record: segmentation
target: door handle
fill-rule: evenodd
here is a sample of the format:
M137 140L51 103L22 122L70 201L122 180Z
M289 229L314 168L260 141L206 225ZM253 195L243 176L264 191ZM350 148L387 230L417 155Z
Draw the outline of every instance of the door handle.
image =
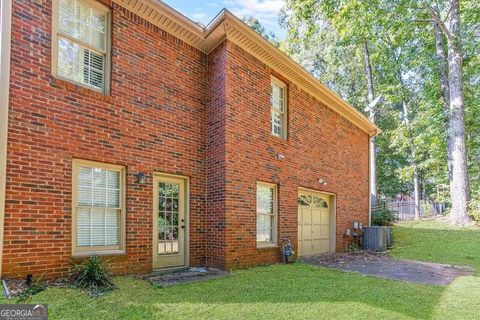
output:
M185 225L182 225L181 228L184 229L185 229Z

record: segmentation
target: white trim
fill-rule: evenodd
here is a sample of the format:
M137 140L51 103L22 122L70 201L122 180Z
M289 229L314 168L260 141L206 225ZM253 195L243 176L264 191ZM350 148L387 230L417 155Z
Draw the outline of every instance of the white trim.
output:
M1 40L0 47L0 278L2 274L3 242L4 228L5 204L6 180L7 143L8 127L9 91L10 69L11 34L12 0L1 0L0 5L1 20L0 33Z

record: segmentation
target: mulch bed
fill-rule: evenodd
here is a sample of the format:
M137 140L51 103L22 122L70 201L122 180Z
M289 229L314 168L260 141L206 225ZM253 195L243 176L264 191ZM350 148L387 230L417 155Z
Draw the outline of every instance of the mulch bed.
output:
M22 292L28 288L27 284L25 279L4 279L5 282L8 289L9 294L8 298L13 297L19 296ZM55 280L45 281L38 281L46 287L72 287L71 282L66 278L60 278ZM5 296L5 290L2 285L3 296Z

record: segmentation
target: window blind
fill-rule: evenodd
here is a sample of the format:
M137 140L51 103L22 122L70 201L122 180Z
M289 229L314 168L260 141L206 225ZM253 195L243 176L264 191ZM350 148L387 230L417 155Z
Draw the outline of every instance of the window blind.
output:
M121 204L120 203L120 172L116 171L111 171L99 168L85 167L78 168L77 187L77 246L81 247L98 246L112 246L119 245L120 217Z

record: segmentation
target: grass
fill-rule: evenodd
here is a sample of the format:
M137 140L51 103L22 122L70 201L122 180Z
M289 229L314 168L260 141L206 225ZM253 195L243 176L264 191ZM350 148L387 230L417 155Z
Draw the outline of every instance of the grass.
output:
M431 318L444 291L443 287L427 285L415 285L402 282L369 277L300 264L276 265L237 271L233 276L217 280L167 288L156 288L143 281L127 277L119 277L115 279L118 289L104 297L92 299L85 293L79 290L67 289L49 289L29 299L27 303L49 303L50 319L151 319L155 318L176 319L238 319L241 314L241 319L316 319L320 318L343 319L348 315L357 317L391 319Z
M401 223L395 228L394 233L395 244L392 253L395 258L400 258L440 263L471 266L480 272L480 228L476 227L462 228L453 226L437 221L410 221Z
M166 288L157 288L144 281L128 277L114 278L118 289L97 299L90 298L83 290L51 288L28 299L25 303L48 303L50 319L194 319L344 319L348 318L373 319L478 319L480 295L480 278L473 276L459 278L447 287L417 284L371 277L300 264L276 265L235 271L232 276L215 280ZM466 264L478 267L478 260L465 257L478 255L478 239L477 230L462 230L424 222L417 224L403 224L396 229L397 241L393 254L400 257L414 258L418 260ZM455 244L438 245L436 249L427 243L417 243L424 241L442 242L454 240ZM443 254L437 254L435 250L442 250ZM457 248L460 244L466 248Z

